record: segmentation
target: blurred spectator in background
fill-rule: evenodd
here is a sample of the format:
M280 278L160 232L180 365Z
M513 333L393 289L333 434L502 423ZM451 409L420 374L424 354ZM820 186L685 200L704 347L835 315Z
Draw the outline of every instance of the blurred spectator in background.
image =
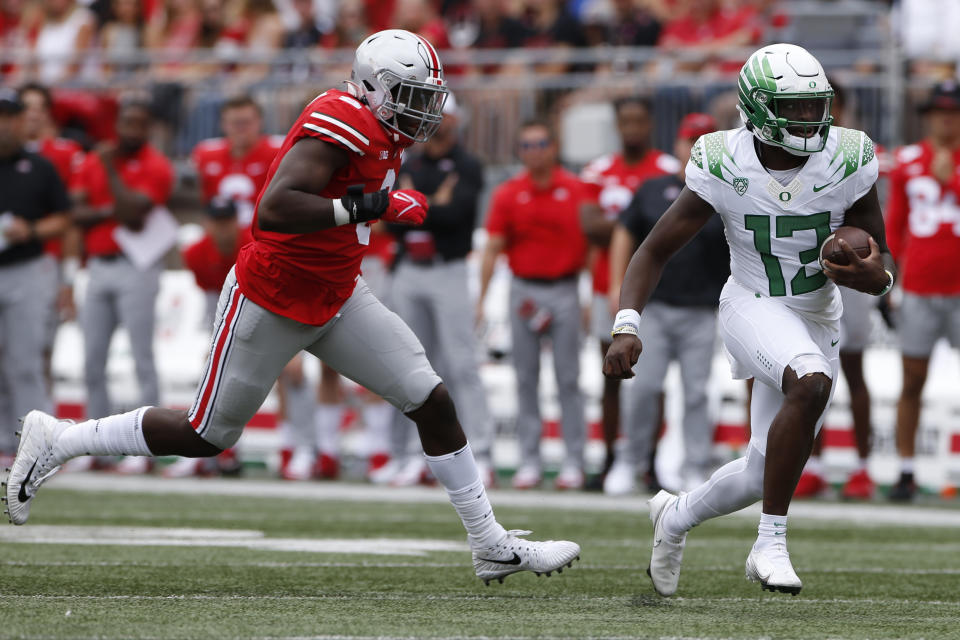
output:
M199 45L205 12L201 12L200 0L169 0L160 5L149 19L144 32L144 44L152 54L157 54L160 62L152 65L151 71L155 74L159 74L176 79L181 78L188 74L195 75L199 68L185 65L185 60L193 49Z
M714 216L690 242L674 255L644 310L640 331L645 354L634 367L635 377L629 390L622 448L604 482L604 493L623 496L636 490L636 477L650 458L649 453L662 420L659 397L663 393L668 367L673 360L679 364L684 406L682 426L685 454L681 470L684 490L704 482L712 471L713 424L709 417L706 390L715 349L717 312L720 292L729 276L729 253L720 216ZM610 259L610 303L619 307L619 289L630 258L683 188L685 167L693 145L699 137L715 130L716 124L711 116L692 112L681 121L674 149L679 168L673 174L646 180L620 215L613 237Z
M287 29L283 39L283 47L287 49L307 49L315 47L320 43L323 33L320 29L315 18L313 0L292 0L291 3L297 18L296 26Z
M468 4L464 3L447 18L450 25L450 40L456 48L500 49L521 47L531 33L518 18L509 11L508 0L474 0Z
M432 0L397 0L393 21L392 28L406 29L424 37L439 50L449 49L451 45L444 22L435 9Z
M937 0L899 0L896 4L892 26L897 30L904 52L911 60L911 65L914 73L930 77L936 80L944 80L955 75L955 61L960 59L960 40L955 36L960 30L960 3Z
M44 330L44 369L48 387L52 386L51 363L53 348L57 329L62 319L72 320L76 313L73 295L73 281L79 267L81 237L79 230L71 224L66 224L63 235L48 240L45 244L46 275L50 280L41 289L49 294L47 324ZM40 154L52 163L67 189L72 189L76 181L76 175L85 156L82 147L74 141L57 137L57 129L52 116L52 98L48 88L39 84L27 84L20 88L19 95L25 108L24 119L25 148L30 152Z
M856 467L850 474L842 490L842 498L865 500L872 498L875 487L867 468L871 445L872 430L871 421L871 398L863 375L863 353L870 340L872 326L871 315L878 303L875 296L846 287L839 287L844 309L840 325L840 364L850 395L850 404L858 463ZM794 492L794 498L812 497L823 491L827 486L821 460L824 436L822 428L814 441L812 453L805 466ZM831 114L834 118L834 126L844 125L845 92L833 81L834 98L831 104ZM878 149L876 153L879 160L882 151ZM885 166L881 160L881 173Z
M901 466L900 477L888 494L891 500L911 500L915 494L914 459L922 399L931 353L939 338L947 338L954 348L960 347L960 251L960 208L957 203L960 191L960 86L952 81L936 85L921 111L926 115L927 137L919 143L901 148L896 154L896 166L891 174L887 216L887 242L900 270L903 295L897 321L903 365L903 385L897 409L896 439Z
M584 47L586 43L584 32L580 23L566 11L565 0L525 0L521 17L522 21L528 32L523 44L523 48L550 47L560 49ZM536 66L536 73L564 73L572 67L566 62L566 56L562 56L547 63Z
M25 415L31 402L53 409L43 370L44 329L50 310L50 288L55 293L55 281L50 278L50 264L44 257L43 242L63 233L69 222L70 202L65 185L50 162L25 148L23 103L17 92L8 88L0 88L0 421L0 456L7 464L18 447L14 432L17 419Z
M38 22L40 14L39 9L27 0L0 0L0 52L7 54L18 52L25 53L29 51L29 42L30 28ZM10 80L15 81L22 70L13 60L6 60L0 63L0 74Z
M352 48L358 45L368 34L370 30L364 8L363 0L341 0L338 8L337 15L333 30L325 34L321 43L323 47L328 49L339 48Z
M81 324L84 336L85 378L87 393L87 415L104 415L115 410L108 398L106 365L111 337L120 324L127 330L139 385L141 404L155 405L160 402L153 348L156 297L158 293L163 254L176 242L176 226L163 207L171 194L174 174L170 161L148 143L152 121L149 104L139 98L129 98L121 104L116 123L117 142L104 144L87 156L80 169L76 186L78 204L75 215L76 222L84 228L89 282L81 311ZM149 458L128 458L123 469L132 472L146 470Z
M282 144L282 137L263 135L262 110L258 103L249 95L240 95L227 100L222 106L220 112L220 123L223 137L201 141L193 150L191 158L200 181L202 199L207 202L217 195L234 201L237 211L237 219L240 226L248 228L252 221L255 201L263 187L268 170Z
M37 78L47 86L75 77L81 69L83 56L88 52L93 42L96 26L95 16L87 7L81 6L74 0L42 0L40 4L42 11L36 34L33 51L37 64Z
M144 44L144 20L140 0L112 0L110 4L110 15L107 21L101 28L99 36L100 48L106 58L104 66L104 70L108 73L124 74L134 70L137 66L124 61L139 53L141 48Z
M707 60L724 55L729 49L758 43L762 35L755 7L739 2L724 3L720 0L686 0L686 10L665 25L659 39L658 46L667 51L695 52L705 55ZM739 68L743 60L722 60L721 68L732 71ZM692 70L703 67L703 62L690 62L677 65L681 68Z
M284 40L285 28L272 0L234 0L226 6L228 18L223 38L237 42L244 51L257 57L256 61L239 65L236 71L248 75L259 76L267 73L270 67L271 54L279 50Z
M436 134L404 163L399 182L401 188L416 189L427 196L431 212L424 224L415 228L403 225L390 225L389 230L396 235L399 245L391 293L391 306L413 330L424 346L428 358L440 370L460 410L459 414L485 485L493 485L494 473L491 458L493 423L483 385L480 379L473 319L470 310L466 257L472 246L472 235L477 223L479 198L483 185L483 166L459 144L459 131L462 116L452 93L444 104L444 118ZM401 445L413 440L413 423L401 415L405 437L400 439ZM422 448L416 443L416 458L422 459Z
M581 489L584 483L583 467L585 436L584 400L579 385L579 357L581 338L581 312L578 297L578 277L584 263L587 246L579 221L579 209L586 196L585 187L578 178L558 165L556 140L550 126L537 120L522 125L517 135L519 154L525 171L498 187L492 196L486 222L488 237L481 264L481 284L477 310L478 321L483 319L483 303L498 255L506 251L513 276L510 287L509 304L513 363L516 375L518 409L516 430L521 452L520 465L513 479L514 488L527 489L537 487L542 479L540 442L543 426L539 405L539 381L542 344L549 338L552 349L561 413L561 428L566 450L563 464L555 480L558 489Z
M650 137L654 125L649 100L638 95L615 100L614 108L621 149L620 153L604 155L588 164L579 176L586 185L590 198L581 208L581 226L592 246L591 255L594 300L591 315L592 332L600 340L601 356L605 355L611 343L610 331L615 313L611 315L608 297L619 298L619 290L610 291L610 276L609 249L613 231L620 213L630 202L637 189L648 179L676 173L680 167L676 159L650 147ZM620 380L605 377L602 401L602 421L606 458L595 488L602 488L603 478L613 463L615 443L620 425Z
M635 0L611 0L614 12L613 20L609 27L608 43L614 46L654 46L658 42L662 27L654 12Z

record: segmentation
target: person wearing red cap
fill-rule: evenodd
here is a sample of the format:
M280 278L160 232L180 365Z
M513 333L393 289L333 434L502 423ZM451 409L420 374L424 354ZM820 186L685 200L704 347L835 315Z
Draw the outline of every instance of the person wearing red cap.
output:
M610 328L614 317L608 312L609 270L608 250L617 217L630 201L634 193L647 179L676 173L680 166L674 157L650 147L650 138L653 125L652 110L648 98L632 95L617 99L613 104L622 151L618 153L605 154L588 163L581 172L580 178L587 186L590 199L581 206L581 225L592 246L591 264L593 276L594 301L591 316L592 332L600 341L602 358L611 344ZM607 455L601 473L591 479L587 486L591 489L600 489L607 473L614 462L615 444L620 426L620 380L605 378L602 399L602 426Z
M685 456L683 467L685 488L696 486L711 472L712 425L707 414L706 386L715 345L717 308L720 292L729 274L729 254L721 220L714 216L694 239L671 259L671 265L654 291L646 308L640 334L644 345L644 356L635 367L636 377L630 391L623 431L622 447L604 482L604 493L620 495L635 491L637 472L644 472L661 418L658 401L669 364L674 360L680 365L684 404L683 425ZM681 121L673 153L680 162L680 169L672 174L648 180L636 192L631 202L621 213L613 233L610 257L610 305L614 313L619 306L619 291L630 257L683 188L685 167L694 143L699 137L717 129L713 118L707 114L690 113Z
M907 501L912 499L916 490L914 478L914 457L921 406L921 399L933 346L942 337L947 337L954 348L960 346L960 262L956 259L960 251L960 207L956 204L960 194L960 86L953 81L936 85L923 109L927 119L927 138L918 143L904 147L896 151L896 168L891 172L886 229L890 250L902 272L903 295L897 324L902 355L903 385L897 409L896 442L901 461L901 475L888 494L891 500Z

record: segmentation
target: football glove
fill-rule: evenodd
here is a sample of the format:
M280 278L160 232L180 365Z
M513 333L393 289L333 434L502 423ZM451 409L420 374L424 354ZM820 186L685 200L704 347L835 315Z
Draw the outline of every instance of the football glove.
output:
M339 200L349 216L349 223L361 223L380 218L387 222L411 225L420 225L425 219L428 207L425 196L418 191L407 189L390 192L386 189L364 194L362 184L348 187L346 194Z
M428 205L426 197L418 191L411 189L403 189L389 193L389 204L381 219L387 222L408 225L419 225L423 223L427 215Z

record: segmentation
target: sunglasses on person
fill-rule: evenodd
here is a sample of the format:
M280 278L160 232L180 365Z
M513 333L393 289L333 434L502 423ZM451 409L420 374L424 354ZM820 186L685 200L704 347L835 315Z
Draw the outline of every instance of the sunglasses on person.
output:
M548 148L552 142L548 139L537 140L523 141L519 142L519 149L522 151L526 151L538 149L540 150Z

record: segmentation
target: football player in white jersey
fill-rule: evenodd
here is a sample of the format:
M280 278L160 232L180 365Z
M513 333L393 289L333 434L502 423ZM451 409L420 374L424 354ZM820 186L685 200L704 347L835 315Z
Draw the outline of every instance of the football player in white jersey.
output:
M642 349L638 334L640 315L668 259L715 214L722 216L731 256L731 276L720 295L720 330L735 378L756 378L751 407L752 435L745 456L720 468L704 484L679 497L663 491L649 501L655 536L649 572L658 593L667 596L676 591L687 531L704 520L741 509L763 498L758 538L746 560L746 576L768 590L798 594L802 585L790 562L786 544L787 511L796 484L830 400L838 369L839 320L842 308L837 284L878 295L888 292L894 278L875 183L878 171L871 140L860 131L831 127L830 105L833 92L821 65L809 52L797 46L779 43L755 51L740 71L738 108L744 127L705 135L697 141L686 169L686 186L633 256L622 284L620 307L612 333L615 339L604 361L605 376L627 378ZM874 238L869 257L861 259L843 242L850 265L819 264L819 249L826 238L840 225L860 226Z

